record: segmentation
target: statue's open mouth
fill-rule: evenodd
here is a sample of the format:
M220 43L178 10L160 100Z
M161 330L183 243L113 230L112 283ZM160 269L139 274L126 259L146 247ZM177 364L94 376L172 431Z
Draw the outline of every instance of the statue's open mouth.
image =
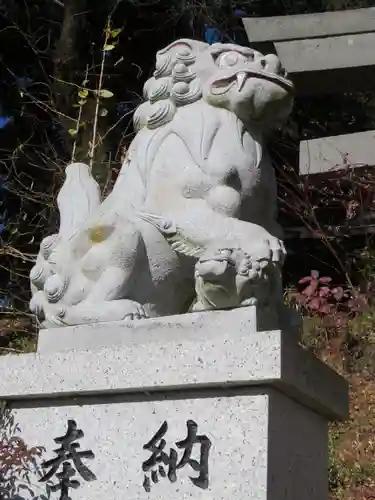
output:
M272 82L284 88L289 92L294 92L294 86L292 82L286 78L275 73L272 73L259 70L248 69L244 70L243 69L227 77L220 78L213 82L211 89L212 94L216 94L217 95L225 93L228 89L237 84L237 89L240 93L244 87L246 82L249 78L254 77Z

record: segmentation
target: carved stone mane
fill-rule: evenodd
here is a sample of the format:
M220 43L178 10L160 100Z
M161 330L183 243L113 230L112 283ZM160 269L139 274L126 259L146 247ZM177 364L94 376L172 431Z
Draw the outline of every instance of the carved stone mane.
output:
M32 293L31 309L39 316L43 326L55 326L183 313L191 303L193 310L244 306L256 303L263 308L278 309L282 298L280 267L285 252L275 218L276 196L274 173L264 147L263 133L284 120L291 110L292 84L286 79L276 55L264 56L250 49L229 44L208 44L191 40L179 40L157 53L155 73L144 85L145 102L134 113L134 123L137 133L111 194L100 205L99 190L86 165L74 164L67 167L67 178L58 198L61 220L59 234L44 240L35 266L31 273Z

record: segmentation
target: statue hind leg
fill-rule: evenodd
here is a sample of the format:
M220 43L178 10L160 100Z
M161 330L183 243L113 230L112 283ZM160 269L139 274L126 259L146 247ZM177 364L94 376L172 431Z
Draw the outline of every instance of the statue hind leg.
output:
M116 321L142 319L147 317L142 306L138 303L127 299L122 300L115 300L96 304L84 302L67 308L58 307L51 305L45 309L42 324L43 328L51 328L63 326L71 326L83 324L102 323Z
M39 315L44 327L48 327L110 321L117 321L129 318L136 319L146 316L141 304L133 300L134 292L135 273L139 259L146 258L142 236L134 223L127 219L117 220L117 225L94 224L90 231L97 236L92 240L89 250L80 257L70 269L68 275L53 275L45 281L43 297L39 294L34 299L33 310ZM69 254L78 253L70 248ZM58 295L55 289L58 284ZM88 235L82 235L86 240ZM58 267L64 270L64 265ZM63 258L61 253L58 260ZM77 240L72 243L77 245Z

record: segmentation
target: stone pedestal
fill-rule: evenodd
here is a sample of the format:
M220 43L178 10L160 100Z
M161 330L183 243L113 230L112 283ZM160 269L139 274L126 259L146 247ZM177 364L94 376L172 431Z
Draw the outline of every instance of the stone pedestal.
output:
M82 461L97 479L79 469L70 479L80 483L76 489L69 488L68 493L72 500L92 500L143 499L166 500L170 498L228 500L324 500L328 498L327 453L328 422L347 416L347 385L343 379L299 345L296 337L286 331L246 331L246 309L236 311L193 314L175 318L143 320L134 328L124 323L118 323L42 332L38 354L10 355L0 359L0 399L6 401L19 427L19 433L29 446L44 446L43 460L62 456L77 470L73 454L78 451L92 451L95 456L84 455ZM69 420L73 420L84 435L76 438L81 447L72 451L66 438L64 451L55 453L62 443L53 440L66 434ZM29 488L42 499L47 486L34 473ZM18 500L32 497L26 490L20 490ZM64 498L59 490L50 493L50 499ZM61 481L55 473L48 481L51 486ZM61 458L58 473L63 468ZM44 475L50 468L39 471Z

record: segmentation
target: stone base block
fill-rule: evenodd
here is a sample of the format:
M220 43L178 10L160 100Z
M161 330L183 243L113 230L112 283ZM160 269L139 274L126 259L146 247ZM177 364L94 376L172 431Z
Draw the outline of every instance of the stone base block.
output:
M275 390L254 389L203 391L198 393L161 394L147 398L136 396L97 397L90 400L73 399L44 401L41 407L37 401L14 406L14 414L24 440L30 445L42 445L47 449L43 456L47 460L56 456L54 450L59 447L52 439L65 434L68 420L73 418L85 436L79 440L82 451L91 450L96 456L91 460L83 460L98 479L89 483L76 475L81 484L79 488L70 492L72 500L134 499L138 498L164 500L168 498L279 500L320 500L327 499L327 420ZM210 442L207 465L207 489L195 485L191 478L199 479L200 471L195 471L189 464L177 470L175 483L161 476L158 465L152 469L158 473L158 482L153 482L150 471L144 472L141 465L153 455L143 447L167 421L168 429L164 437L166 444L164 450L169 457L171 448L176 449L180 461L184 450L177 447L176 442L186 439L188 420L196 422L198 435L206 436ZM199 462L203 444L197 443L193 445L191 457ZM37 494L45 494L45 485L38 483L35 476L31 489ZM170 468L168 464L160 463L167 475ZM146 492L147 484L148 476L150 492ZM55 477L51 484L58 483Z
M171 316L151 318L145 320L90 324L56 329L46 329L39 331L38 352L48 352L65 351L73 349L94 349L134 344L138 343L139 337L144 342L152 342L156 338L160 341L167 342L171 339L177 340L194 339L198 341L221 333L228 334L235 328L237 333L250 334L279 328L280 326L272 315L259 310L255 305L238 309L223 311L207 311ZM284 320L288 330L297 337L300 329L300 317L291 310L286 309Z
M281 331L258 332L247 334L233 324L232 329L188 338L166 339L162 331L156 331L152 342L147 334L113 347L11 356L0 359L0 371L7 374L6 380L0 380L0 399L4 399L26 445L46 447L37 470L31 473L29 488L38 499L111 500L126 498L165 500L169 498L227 500L324 500L328 498L327 451L328 421L347 417L347 385L341 378L299 345L293 336ZM49 472L47 485L65 488L66 496L62 496L62 489L46 492L46 482L38 482L39 478ZM22 488L13 500L31 499L31 493ZM64 480L64 463L72 469L71 476ZM41 467L41 460L47 460L46 468Z

